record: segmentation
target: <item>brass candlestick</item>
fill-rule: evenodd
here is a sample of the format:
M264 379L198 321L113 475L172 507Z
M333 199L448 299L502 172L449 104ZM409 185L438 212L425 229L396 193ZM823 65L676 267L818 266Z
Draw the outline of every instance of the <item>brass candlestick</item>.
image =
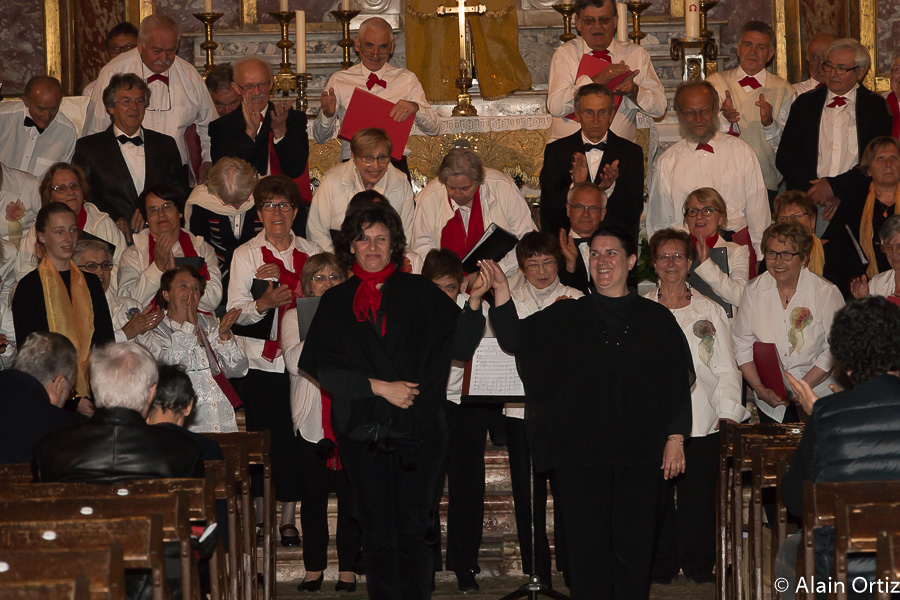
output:
M651 6L651 2L641 1L631 1L626 4L628 10L632 17L632 27L633 31L629 33L629 37L633 43L640 44L642 39L647 36L640 28L640 16L642 12Z
M559 4L553 5L553 8L563 16L564 22L564 33L559 36L559 39L564 42L568 42L577 36L571 32L571 23L572 17L575 11L575 5L573 4L563 2Z
M456 81L457 86L461 92L458 96L457 103L453 109L451 114L454 116L477 116L477 111L471 102L471 97L467 90L472 84L472 79L469 75L468 70L468 62L465 60L460 60L459 70L460 76Z
M697 81L705 79L708 71L717 57L718 48L714 39L707 37L699 38L672 38L670 48L670 55L673 60L682 62L683 81Z
M707 27L707 13L720 2L717 0L701 0L700 5L700 36L706 38L712 38L712 32Z
M308 108L308 100L307 91L308 83L312 75L308 73L300 73L296 75L299 94L299 96L296 101L295 106L298 111L305 113Z
M280 11L267 13L279 22L281 29L281 38L276 45L282 51L282 58L279 72L274 75L274 82L269 97L278 98L295 98L299 97L296 77L292 71L289 56L290 49L294 47L294 43L289 39L288 33L289 25L295 17L294 11Z
M360 10L333 10L329 12L341 22L343 37L337 44L343 49L342 69L345 70L352 66L350 50L355 45L350 36L350 23L353 18L360 14Z
M202 76L205 79L211 71L214 65L214 51L218 46L217 42L212 41L212 27L213 23L222 17L224 13L219 13L212 12L208 13L194 13L194 16L203 23L205 34L205 41L201 44L201 48L206 51L207 58L204 72Z

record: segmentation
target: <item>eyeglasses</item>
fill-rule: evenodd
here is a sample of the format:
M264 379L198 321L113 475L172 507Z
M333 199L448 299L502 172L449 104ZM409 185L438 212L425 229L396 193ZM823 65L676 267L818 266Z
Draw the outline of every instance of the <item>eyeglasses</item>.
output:
M175 204L171 202L165 202L159 206L149 207L145 210L148 216L154 216L162 212L167 213L174 212L176 208Z
M388 164L391 160L391 156L373 156L369 155L367 156L361 156L359 157L365 164L370 165L374 162L377 161L378 164L382 166Z
M111 271L113 266L111 262L107 261L100 263L92 261L77 266L81 269L90 272L95 272L101 269L104 271Z
M689 120L693 120L699 115L705 119L711 115L713 111L711 108L706 108L698 111L692 111L694 110L686 111L681 111L681 114Z
M288 212L294 209L293 205L289 202L273 202L263 202L261 205L262 210L268 212L272 212L276 210L276 209L281 212Z
M254 84L250 84L242 85L235 82L238 87L243 91L251 90L256 91L261 91L268 90L269 86L271 88L272 82L270 81Z
M549 271L554 268L558 268L558 263L554 260L549 260L538 263L534 262L526 263L524 266L526 271L532 272L545 271Z
M792 213L793 214L777 217L777 223L784 223L792 221L797 221L801 219L805 216L808 216L809 213L802 212Z
M709 217L720 210L712 206L705 206L700 208L684 208L683 213L687 216L691 217L695 217L702 212L702 215Z
M895 254L900 255L900 244L889 244L881 243L880 245L882 250L886 255L890 255Z
M673 254L668 254L660 255L656 257L656 263L666 263L670 261L678 262L682 262L687 260L687 256L678 252Z
M594 205L588 206L581 204L574 204L568 203L568 206L575 210L579 212L583 212L587 211L593 216L598 215L603 209L602 207Z
M110 45L107 47L109 52L113 54L119 54L128 51L135 48L137 44L126 44L124 45Z
M845 75L850 72L858 69L858 66L851 67L847 67L837 66L829 61L825 61L821 67L824 73L829 73L833 71L839 75Z
M62 194L69 190L76 191L81 190L81 185L77 182L72 182L67 184L60 184L53 187L50 189L54 192Z
M140 107L145 107L147 103L144 97L135 98L125 97L124 98L116 99L115 103L124 107L129 107L133 105Z
M779 259L787 263L791 262L794 258L800 254L799 252L795 252L783 251L779 252L768 250L765 253L765 257L767 261L773 261Z
M325 281L329 281L336 284L344 281L344 277L342 275L335 273L329 275L319 274L312 276L311 281L318 283L324 283Z
M579 16L579 23L587 27L592 27L598 23L603 26L607 26L611 24L614 19L611 17L602 17L598 18L592 17L583 17L583 18Z

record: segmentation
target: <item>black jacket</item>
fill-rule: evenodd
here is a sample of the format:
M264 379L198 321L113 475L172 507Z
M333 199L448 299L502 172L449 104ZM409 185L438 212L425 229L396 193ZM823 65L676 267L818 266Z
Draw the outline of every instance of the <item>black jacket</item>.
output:
M618 136L610 131L607 136L607 145L597 171L594 182L599 184L601 171L607 165L619 159L619 173L612 195L608 198L607 211L604 222L620 225L632 234L637 242L640 219L643 210L644 188L644 162L642 149L636 144ZM541 198L540 207L542 228L556 234L561 229L569 230L569 221L566 215L567 194L572 183L571 174L573 155L584 150L581 130L571 135L548 144L545 150L543 166L540 175Z
M126 408L116 407L101 409L86 423L54 432L44 437L35 446L32 466L36 482L83 482L105 484L140 479L204 477L203 450L201 446L181 433L164 428L147 425L140 413Z
M143 190L136 190L129 169L113 131L113 125L104 131L81 138L77 142L72 162L84 170L92 190L91 201L115 220L121 217L129 220L138 206L138 197ZM144 189L163 184L173 186L181 192L185 200L189 191L187 166L183 164L175 140L170 136L143 128L145 156L145 172Z
M228 156L239 158L249 162L262 177L268 172L269 135L271 131L272 103L270 103L260 130L255 139L251 139L246 133L246 126L242 110L238 109L212 122L208 128L211 142L211 156L214 163L223 157ZM300 177L305 171L309 153L309 141L307 131L307 119L306 114L291 108L287 121L287 130L284 138L274 145L282 173L292 178Z

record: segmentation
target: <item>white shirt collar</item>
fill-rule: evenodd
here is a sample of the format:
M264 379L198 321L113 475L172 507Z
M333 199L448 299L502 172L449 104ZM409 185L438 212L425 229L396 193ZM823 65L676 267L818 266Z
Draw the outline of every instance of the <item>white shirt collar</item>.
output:
M142 139L144 138L142 126L135 135L129 136L122 131L115 125L113 125L113 132L115 137L118 137L120 135L124 135L129 138L138 137Z
M587 138L583 131L583 129L581 132L582 136L582 140L584 144L589 144L606 143L608 136L608 130L607 132L599 142L594 142Z
M830 103L835 97L840 96L844 97L850 103L854 103L856 98L856 94L859 84L857 83L851 90L844 94L836 94L829 89L827 89L826 98L826 105Z

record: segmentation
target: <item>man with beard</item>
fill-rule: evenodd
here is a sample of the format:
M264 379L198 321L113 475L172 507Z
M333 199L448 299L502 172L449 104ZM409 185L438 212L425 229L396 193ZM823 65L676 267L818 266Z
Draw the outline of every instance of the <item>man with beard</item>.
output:
M728 216L723 237L729 241L737 233L748 234L757 257L762 257L760 243L763 232L771 222L765 184L757 156L751 146L738 138L718 131L719 97L713 85L706 81L681 84L676 92L674 103L676 108L682 140L665 151L659 158L656 171L651 182L646 220L648 236L665 227L683 228L683 205L688 194L701 187L709 187L717 190L725 200Z

